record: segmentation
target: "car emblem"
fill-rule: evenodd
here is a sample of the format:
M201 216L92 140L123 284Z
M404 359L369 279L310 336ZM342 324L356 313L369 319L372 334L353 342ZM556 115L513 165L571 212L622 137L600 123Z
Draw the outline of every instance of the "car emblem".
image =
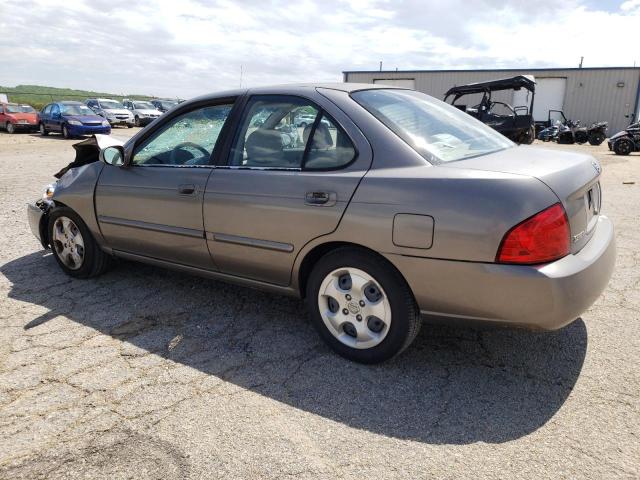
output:
M601 166L595 161L591 161L592 165L598 174L600 174L602 169L601 170Z
M348 309L352 314L356 314L360 312L360 307L358 303L358 302L351 300L347 305Z

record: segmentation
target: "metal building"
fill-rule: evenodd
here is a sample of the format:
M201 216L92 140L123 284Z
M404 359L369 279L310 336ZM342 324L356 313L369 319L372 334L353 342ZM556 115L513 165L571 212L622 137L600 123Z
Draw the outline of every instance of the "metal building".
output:
M625 116L636 111L636 119L640 114L640 67L602 67L598 68L500 69L496 70L421 70L399 71L343 71L344 82L373 83L383 83L412 88L443 100L445 92L453 86L520 75L533 75L537 81L533 113L535 120L546 120L550 109L563 110L567 118L580 121L587 126L596 121L609 121L609 136L625 128L631 119ZM515 105L527 105L525 90L515 92L506 92L501 95L495 95L494 99Z

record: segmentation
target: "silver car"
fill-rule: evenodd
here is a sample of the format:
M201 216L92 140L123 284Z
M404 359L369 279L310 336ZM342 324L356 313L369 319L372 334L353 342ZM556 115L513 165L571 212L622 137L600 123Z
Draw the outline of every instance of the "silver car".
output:
M147 101L124 99L122 103L126 109L130 111L134 118L134 123L136 127L145 126L161 116L162 114L151 102Z
M96 99L87 99L84 103L88 106L97 114L107 119L111 126L120 125L126 126L131 129L134 125L134 118L132 113L125 108L123 104L116 100L104 98L98 98Z
M72 277L87 278L103 273L115 258L135 260L306 299L311 320L324 340L338 353L355 361L371 363L387 360L409 346L419 331L422 317L480 322L555 330L575 320L598 298L610 279L616 258L612 221L601 214L600 165L589 155L518 146L465 113L422 93L393 87L358 84L333 84L262 88L232 91L196 98L180 105L121 145L112 137L100 136L77 145L77 160L58 174L58 182L48 187L42 199L27 207L31 228L44 247L50 247L61 269ZM300 144L284 149L280 132L283 127L298 128ZM300 112L314 112L316 120L302 129L293 121Z

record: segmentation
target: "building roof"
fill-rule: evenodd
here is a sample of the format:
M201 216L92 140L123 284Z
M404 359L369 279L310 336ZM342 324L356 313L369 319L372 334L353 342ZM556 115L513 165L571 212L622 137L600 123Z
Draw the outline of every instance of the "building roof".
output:
M454 73L458 72L462 73L477 72L525 72L548 71L587 71L610 70L636 70L640 71L640 67L635 67L613 66L611 67L585 67L581 68L575 67L554 67L542 68L538 67L534 68L511 68L489 69L477 68L479 69L425 69L403 70L351 70L343 71L342 74L359 73L367 73L371 74L376 73L382 74L407 73Z

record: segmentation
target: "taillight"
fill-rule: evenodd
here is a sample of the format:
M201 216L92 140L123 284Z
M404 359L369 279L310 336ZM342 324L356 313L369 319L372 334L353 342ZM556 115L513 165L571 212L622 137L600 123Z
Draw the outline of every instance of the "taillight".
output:
M515 226L505 234L497 254L496 261L500 263L531 264L538 264L552 261L566 256L570 250L570 230L566 212L560 203L557 203Z

